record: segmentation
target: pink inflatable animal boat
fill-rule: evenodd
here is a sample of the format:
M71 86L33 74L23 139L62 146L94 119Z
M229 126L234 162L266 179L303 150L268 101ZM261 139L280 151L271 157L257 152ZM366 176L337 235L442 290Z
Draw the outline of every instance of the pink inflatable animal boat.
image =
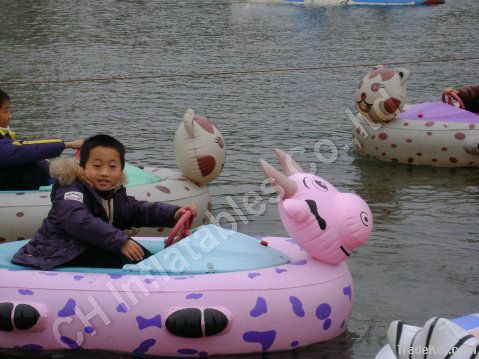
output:
M296 162L281 151L277 152L286 174L280 173L263 160L262 165L267 177L280 194L278 205L282 222L292 238L266 237L256 238L212 225L199 227L190 235L165 248L163 238L137 239L156 254L136 265L128 265L121 269L89 268L58 268L48 272L12 265L9 259L22 243L15 242L0 244L0 347L29 350L82 349L97 349L167 356L197 356L286 350L333 338L344 331L351 313L354 294L351 274L344 261L353 249L366 242L372 230L372 215L366 203L359 196L339 192L323 178L302 172Z

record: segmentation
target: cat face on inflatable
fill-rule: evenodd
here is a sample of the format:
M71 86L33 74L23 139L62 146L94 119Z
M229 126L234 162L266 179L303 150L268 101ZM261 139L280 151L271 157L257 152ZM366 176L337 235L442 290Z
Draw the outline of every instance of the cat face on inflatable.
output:
M261 165L266 177L280 194L278 205L279 214L284 227L295 242L299 245L311 256L320 261L331 264L336 264L345 260L350 254L352 250L366 242L371 234L373 223L371 211L366 203L357 195L350 193L341 193L331 184L321 177L302 171L299 165L286 153L277 149L276 152L285 173L281 173L265 161L261 159Z
M174 148L175 158L178 165L184 176L200 186L203 186L217 178L224 166L226 154L226 149L223 136L212 121L202 116L196 115L192 109L188 109L186 112L182 121L178 127L174 139Z
M399 114L403 107L406 97L406 88L405 84L408 80L410 74L409 70L403 68L393 69L386 69L383 65L378 65L359 82L355 95L356 107L361 114L370 120L376 122L383 122L392 120L395 116Z

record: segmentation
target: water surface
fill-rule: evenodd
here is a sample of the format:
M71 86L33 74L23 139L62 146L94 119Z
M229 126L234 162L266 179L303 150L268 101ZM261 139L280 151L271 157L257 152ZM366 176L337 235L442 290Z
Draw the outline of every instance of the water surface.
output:
M273 148L293 151L298 162L326 178L341 190L357 192L368 202L374 215L375 227L369 243L355 251L348 261L355 282L356 294L352 317L345 334L331 341L290 352L269 354L270 358L308 358L355 359L372 358L385 342L385 331L390 321L400 319L415 324L423 323L432 316L452 317L478 311L479 253L479 171L474 169L434 169L374 162L357 157L351 149L349 121L344 110L353 106L354 91L359 79L369 71L369 64L398 62L412 71L407 94L411 103L439 99L442 87L479 84L477 58L479 3L475 0L450 0L442 6L381 8L365 7L328 7L252 4L230 1L70 1L0 1L0 87L12 96L13 117L11 127L25 138L59 136L68 139L86 137L101 131L117 137L127 145L129 161L137 164L174 167L173 135L185 109L190 108L214 120L225 137L228 150L226 165L220 177L211 186L215 213L228 212L234 218L239 230L252 235L286 235L274 207L269 204L261 217L243 210L244 218L232 209L233 202L243 209L243 195L250 191L260 192L259 184L263 178L259 165L261 157L279 167ZM130 356L104 352L67 352L30 356L60 358L113 358ZM331 164L319 162L315 145L321 140L331 141L338 150L337 159ZM323 145L320 154L328 158L331 154ZM19 352L8 353L17 357L26 355ZM249 355L244 358L257 358L261 355Z

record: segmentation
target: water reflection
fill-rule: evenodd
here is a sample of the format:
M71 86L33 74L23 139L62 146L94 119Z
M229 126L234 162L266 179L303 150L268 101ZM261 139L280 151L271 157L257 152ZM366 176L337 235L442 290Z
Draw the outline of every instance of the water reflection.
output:
M373 211L375 219L378 223L385 222L393 223L398 221L404 202L410 205L415 203L424 204L442 198L446 201L452 197L473 194L478 185L479 168L439 168L423 166L412 166L375 161L361 158L355 158L352 163L359 171L360 178L358 192L364 196Z

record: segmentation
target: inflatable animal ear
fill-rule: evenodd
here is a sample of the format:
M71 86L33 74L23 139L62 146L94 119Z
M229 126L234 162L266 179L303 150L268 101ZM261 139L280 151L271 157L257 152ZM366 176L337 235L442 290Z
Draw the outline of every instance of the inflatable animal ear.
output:
M305 173L292 157L280 150L275 151L283 168L284 174L262 159L261 166L266 177L279 194L278 211L284 227L289 234L309 255L318 260L330 264L336 264L345 260L355 248L365 243L368 239L372 230L372 215L368 206L359 196L349 193L341 193L331 184L321 177L309 173Z
M374 122L384 122L392 120L400 113L404 106L406 98L406 83L409 79L410 75L410 71L404 68L388 69L382 65L378 65L359 82L355 96L356 106L359 112L368 119Z
M204 117L197 115L189 108L185 114L183 119L176 131L174 139L174 149L175 159L184 176L200 186L202 186L216 179L224 166L226 154L226 149L223 136L213 122Z

